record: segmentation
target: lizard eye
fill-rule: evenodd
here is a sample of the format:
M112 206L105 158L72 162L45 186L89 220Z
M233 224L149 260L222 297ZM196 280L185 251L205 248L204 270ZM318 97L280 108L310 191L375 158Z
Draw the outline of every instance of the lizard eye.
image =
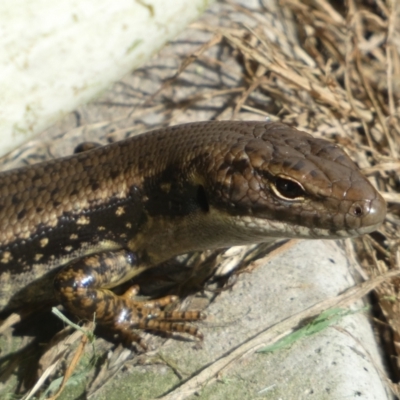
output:
M275 181L271 183L271 187L274 193L279 197L285 200L300 200L304 199L305 190L302 185L298 182L294 180L290 179L286 177L285 178L281 177L276 177Z

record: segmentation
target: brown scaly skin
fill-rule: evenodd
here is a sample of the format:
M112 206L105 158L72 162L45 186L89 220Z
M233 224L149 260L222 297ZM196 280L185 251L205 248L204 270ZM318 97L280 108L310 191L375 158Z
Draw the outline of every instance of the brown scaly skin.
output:
M191 251L255 243L281 237L324 238L350 237L373 231L382 223L386 213L385 201L341 149L335 145L279 123L217 121L188 124L158 130L103 147L90 146L91 150L68 157L0 173L0 311L7 312L21 307L55 299L80 318L91 318L95 311L97 322L110 326L125 334L135 328L188 333L200 337L197 330L188 326L185 321L203 319L203 314L160 311L165 304L175 300L170 296L162 302L138 302L133 300L131 291L123 296L116 296L110 290L141 272L177 255Z

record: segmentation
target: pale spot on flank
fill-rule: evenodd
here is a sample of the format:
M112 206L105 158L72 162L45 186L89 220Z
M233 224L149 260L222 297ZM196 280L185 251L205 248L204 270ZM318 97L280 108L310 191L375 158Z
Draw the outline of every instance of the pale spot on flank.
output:
M65 249L65 251L70 252L74 249L73 248L72 246L67 246L63 249Z
M78 239L78 235L74 233L70 235L70 239L73 240L74 240Z
M131 229L132 228L132 224L128 222L128 224L127 222L125 226L127 227L125 228Z
M43 254L37 254L34 256L34 260L36 261L39 261L43 256Z
M1 263L6 264L12 260L12 254L9 252L7 251L2 254Z
M40 240L40 245L42 248L46 246L49 242L49 239L48 238L44 238Z
M80 216L77 221L76 223L80 225L86 225L90 224L90 218L86 216Z
M124 207L120 206L119 206L116 211L116 213L115 211L116 216L120 216L124 214L125 212L125 211Z
M103 226L99 226L98 225L97 230L102 231L106 230L107 229Z

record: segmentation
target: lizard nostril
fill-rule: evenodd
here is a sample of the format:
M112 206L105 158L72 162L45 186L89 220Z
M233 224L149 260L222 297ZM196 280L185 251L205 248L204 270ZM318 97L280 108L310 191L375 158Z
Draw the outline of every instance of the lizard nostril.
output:
M347 213L346 222L349 227L356 228L358 235L371 232L377 229L384 219L386 214L386 205L385 201L379 193L376 193L374 199L370 200L371 199L360 200L353 203Z

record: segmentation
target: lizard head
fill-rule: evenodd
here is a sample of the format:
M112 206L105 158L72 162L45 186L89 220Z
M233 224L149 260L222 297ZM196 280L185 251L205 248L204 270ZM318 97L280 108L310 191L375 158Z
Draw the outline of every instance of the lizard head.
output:
M386 204L383 198L340 147L325 140L314 138L310 135L279 123L254 123L242 123L247 134L242 136L238 135L231 147L223 152L217 147L210 149L213 161L205 178L204 195L210 203L210 209L218 209L218 214L231 221L242 235L246 230L249 235L270 236L274 237L335 238L356 236L376 230L383 221L386 214Z

